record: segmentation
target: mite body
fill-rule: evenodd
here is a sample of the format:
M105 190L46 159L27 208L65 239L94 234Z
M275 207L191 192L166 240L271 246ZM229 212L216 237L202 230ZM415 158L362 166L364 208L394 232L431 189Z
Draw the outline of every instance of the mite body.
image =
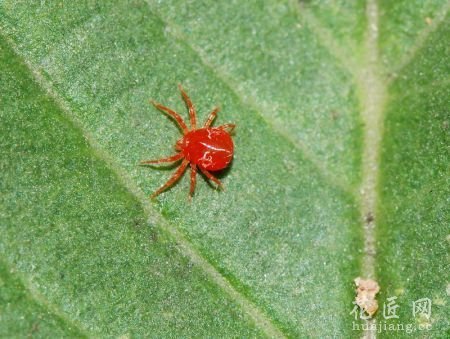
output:
M233 124L226 124L216 127L210 127L220 109L215 108L209 115L206 121L202 127L197 129L196 122L196 111L190 99L180 85L179 88L189 110L190 120L190 127L189 129L180 115L174 111L158 103L151 101L154 106L167 114L176 121L183 133L183 137L175 143L175 148L179 153L162 159L141 161L141 165L167 163L174 162L182 160L181 164L169 180L155 192L150 196L153 198L175 184L180 178L189 165L191 169L191 182L190 186L189 197L192 197L195 191L197 170L199 170L210 180L222 188L222 183L209 171L217 171L226 168L232 160L234 152L234 145L230 134L236 126Z

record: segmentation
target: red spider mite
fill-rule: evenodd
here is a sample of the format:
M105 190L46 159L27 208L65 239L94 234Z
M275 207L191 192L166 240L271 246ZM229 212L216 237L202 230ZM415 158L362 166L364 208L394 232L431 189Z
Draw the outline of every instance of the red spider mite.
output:
M176 183L182 176L189 164L191 169L189 199L194 194L197 170L200 170L207 178L215 183L221 188L223 188L222 183L209 171L217 171L226 168L230 163L233 157L234 149L234 145L230 133L235 129L235 124L226 124L216 127L210 127L219 110L218 106L210 113L202 128L197 128L196 119L196 111L189 97L183 89L181 85L178 85L182 96L189 110L190 122L191 125L190 130L180 115L171 109L153 101L150 102L158 109L167 114L176 121L183 133L183 137L176 142L175 148L179 153L162 159L141 161L140 165L167 163L178 161L182 159L181 165L167 182L151 195L152 199Z

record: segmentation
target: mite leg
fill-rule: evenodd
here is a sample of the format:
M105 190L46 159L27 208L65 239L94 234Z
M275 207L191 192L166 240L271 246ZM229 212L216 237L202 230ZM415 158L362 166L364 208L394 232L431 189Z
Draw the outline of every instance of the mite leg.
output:
M193 130L197 129L196 128L196 113L195 109L191 100L187 94L183 89L180 83L178 86L184 99L187 106L188 106L190 118L191 128Z
M185 159L177 170L168 181L155 192L151 195L151 198L154 198L165 190L170 187L180 179L189 163L189 161Z
M228 132L228 133L232 133L236 126L237 125L233 124L229 123L230 124L225 124L218 127L219 128L224 130Z
M174 111L169 108L162 105L152 100L150 102L158 109L166 113L177 122L180 128L182 129L184 135L188 133L188 129L184 121L180 115Z
M191 169L191 179L190 186L189 199L191 199L194 193L196 184L196 180L197 168L195 164L191 163L190 165Z
M210 127L210 126L216 117L218 112L220 108L218 107L216 107L209 115L207 119L204 124L204 128L206 128Z
M199 168L204 175L210 180L217 184L219 188L223 189L223 186L221 182L208 171L199 167Z
M145 160L140 162L140 165L151 164L156 164L163 163L174 162L179 160L183 158L183 153L178 153L178 154L165 158L153 160Z

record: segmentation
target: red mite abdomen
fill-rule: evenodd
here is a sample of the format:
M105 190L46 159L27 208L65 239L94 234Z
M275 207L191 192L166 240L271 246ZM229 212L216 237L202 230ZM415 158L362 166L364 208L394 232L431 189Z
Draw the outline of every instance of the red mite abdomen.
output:
M234 148L233 142L230 135L225 130L218 128L203 128L201 129L193 130L185 135L180 144L183 153L186 159L204 169L211 171L216 171L225 168L231 161L233 156Z

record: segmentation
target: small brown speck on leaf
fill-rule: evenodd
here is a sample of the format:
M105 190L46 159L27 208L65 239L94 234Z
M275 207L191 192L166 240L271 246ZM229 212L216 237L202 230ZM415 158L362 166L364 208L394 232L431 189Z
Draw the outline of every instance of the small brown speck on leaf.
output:
M366 214L365 219L367 224L369 224L373 222L374 221L374 217L372 213L370 212Z
M432 23L432 19L430 17L426 17L425 20L425 22L429 25L433 24Z
M357 295L355 299L358 306L362 309L370 316L376 313L378 307L378 303L374 296L379 292L380 288L377 282L371 279L363 279L359 277L354 280L355 283Z

